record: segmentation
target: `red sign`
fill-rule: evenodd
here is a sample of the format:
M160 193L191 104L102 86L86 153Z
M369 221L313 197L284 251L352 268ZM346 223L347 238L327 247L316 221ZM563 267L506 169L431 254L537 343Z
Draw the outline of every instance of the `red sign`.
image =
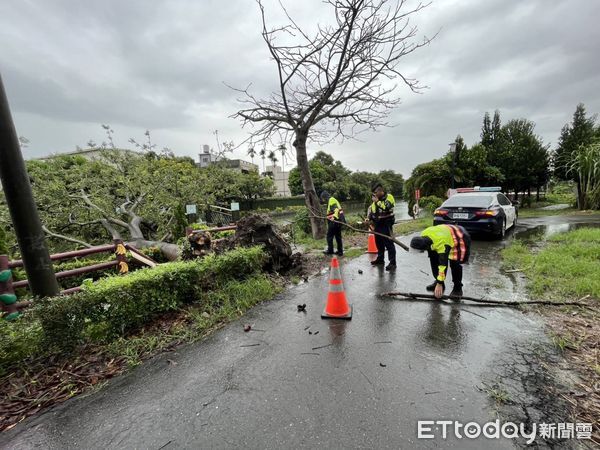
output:
M418 200L420 199L420 189L416 189L415 192L415 199Z

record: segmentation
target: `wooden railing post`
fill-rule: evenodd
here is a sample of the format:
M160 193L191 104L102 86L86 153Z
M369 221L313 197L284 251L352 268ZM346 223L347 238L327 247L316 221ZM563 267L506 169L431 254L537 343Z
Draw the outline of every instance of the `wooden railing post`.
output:
M129 269L126 256L127 250L122 240L117 239L114 240L115 250L116 259L118 264L119 274L124 274L128 273Z
M12 280L12 272L9 267L8 255L0 255L0 307L7 313L4 318L6 320L13 320L19 317L20 314L17 308L17 298L14 292Z

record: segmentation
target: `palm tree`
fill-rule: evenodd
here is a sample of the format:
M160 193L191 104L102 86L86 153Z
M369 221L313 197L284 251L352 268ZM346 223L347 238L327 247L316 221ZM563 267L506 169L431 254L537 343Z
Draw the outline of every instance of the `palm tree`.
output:
M578 205L579 209L594 209L600 207L600 142L595 142L586 146L582 145L572 153L570 164L567 165L567 173L574 173L580 183L582 195L578 200Z
M265 148L264 148L259 151L259 154L263 161L263 174L265 171L265 159L267 155L267 152Z
M278 149L281 154L282 158L282 170L285 170L285 157L286 147L283 143L279 145Z
M276 156L276 155L275 151L270 151L268 154L268 158L272 163L272 171L274 174L275 170L275 165L278 160Z
M251 157L252 162L254 165L254 158L256 155L256 149L255 151L254 147L250 147L248 150L247 154Z
M284 143L281 143L278 148L281 153L282 159L282 172L285 172L285 157L286 147ZM286 194L286 188L285 177L282 173L283 178L284 176L283 191L283 196L287 195Z

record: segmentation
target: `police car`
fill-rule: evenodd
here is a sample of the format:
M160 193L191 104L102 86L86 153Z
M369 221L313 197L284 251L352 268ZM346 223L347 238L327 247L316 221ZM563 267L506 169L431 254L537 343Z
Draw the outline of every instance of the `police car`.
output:
M501 187L476 187L472 188L460 188L453 191L449 197L439 208L434 211L434 225L445 224L455 224L463 226L467 231L475 233L481 232L490 233L500 238L504 237L507 230L516 226L518 215L518 208L501 191Z

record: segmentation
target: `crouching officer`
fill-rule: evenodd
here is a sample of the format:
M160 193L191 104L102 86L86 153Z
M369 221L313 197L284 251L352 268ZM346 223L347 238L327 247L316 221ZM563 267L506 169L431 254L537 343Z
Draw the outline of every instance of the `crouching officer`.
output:
M334 252L333 243L334 237L337 245L337 256L343 256L342 228L342 224L336 222L341 222L345 223L345 218L343 210L339 201L330 195L328 191L323 191L320 196L321 202L327 205L327 211L328 227L326 239L328 248L323 252L327 255L332 255Z
M428 252L432 271L435 281L425 288L429 291L434 291L435 298L441 298L444 292L447 268L449 264L452 275L453 288L450 294L451 298L459 299L463 296L462 286L462 278L463 272L462 265L468 262L470 252L471 240L470 235L462 226L452 225L439 225L426 228L421 234L411 240L410 246L415 249Z
M369 209L368 219L373 225L373 231L388 236L392 237L395 220L394 212L395 200L391 194L386 193L381 184L377 183L373 187L372 191L373 195L373 202ZM370 263L373 265L381 265L385 264L385 250L387 249L388 253L389 263L385 268L388 272L396 269L396 251L394 242L376 234L375 239L378 252L377 258Z

